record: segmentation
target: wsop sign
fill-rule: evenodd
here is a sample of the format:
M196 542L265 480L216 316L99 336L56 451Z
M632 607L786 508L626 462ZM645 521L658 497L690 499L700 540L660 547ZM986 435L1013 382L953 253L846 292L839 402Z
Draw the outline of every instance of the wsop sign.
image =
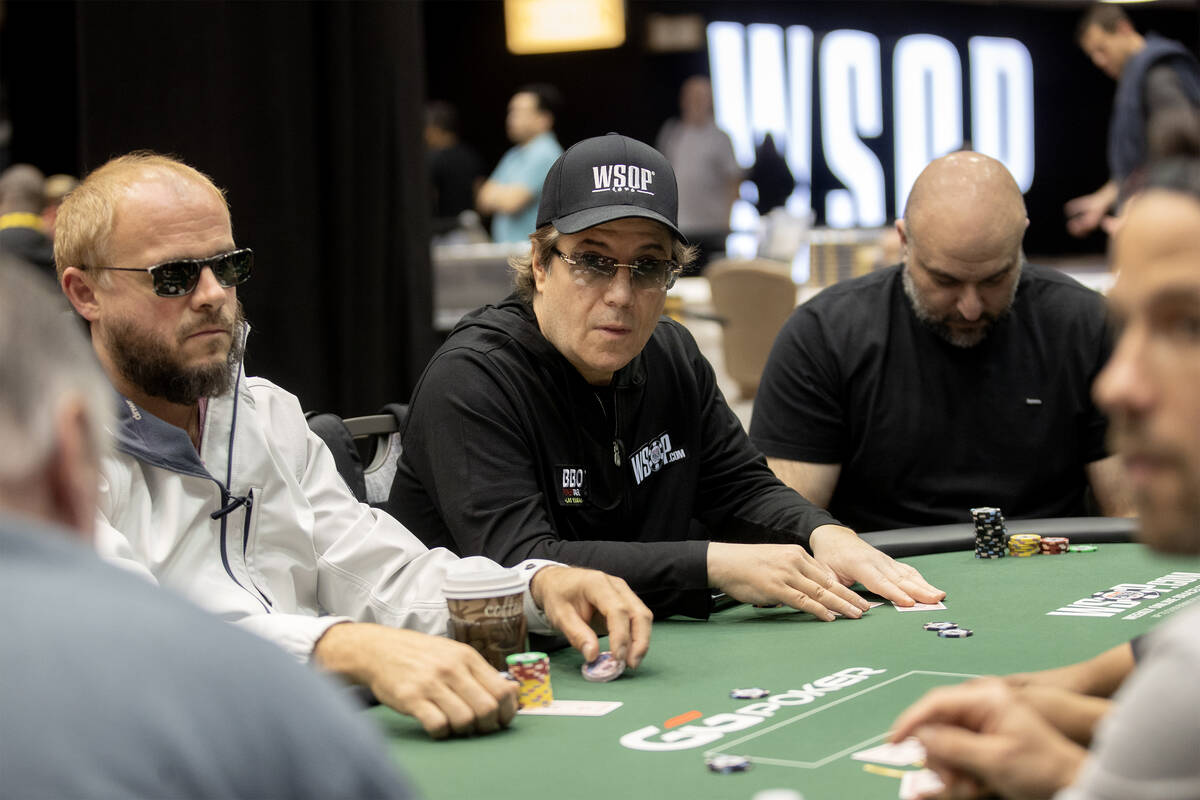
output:
M971 36L964 54L944 37L917 33L899 38L887 53L876 35L862 30L834 30L816 38L809 27L713 22L707 30L717 124L730 135L740 164L752 165L755 145L770 132L796 178L803 184L813 173L814 159L821 158L840 186L812 196L804 186L789 200L789 210L798 214L819 208L831 227L880 227L888 222L885 166L868 143L890 128L893 141L891 171L894 216L901 216L912 182L928 162L967 144L964 120L970 119L970 147L1003 162L1024 192L1031 186L1034 174L1034 75L1031 54L1022 42L1012 38ZM892 108L883 106L884 58L891 60ZM813 130L820 130L821 153L813 153ZM818 95L819 118L814 118L813 85ZM964 103L963 85L970 100Z

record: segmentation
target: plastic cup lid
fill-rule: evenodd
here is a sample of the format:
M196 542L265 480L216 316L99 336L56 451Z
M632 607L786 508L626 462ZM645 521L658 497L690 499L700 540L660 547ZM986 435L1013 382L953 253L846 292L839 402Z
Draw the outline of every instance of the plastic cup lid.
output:
M449 599L472 599L498 597L524 591L525 583L520 571L514 568L505 568L487 558L479 556L470 556L451 564L447 569L443 585L443 594Z

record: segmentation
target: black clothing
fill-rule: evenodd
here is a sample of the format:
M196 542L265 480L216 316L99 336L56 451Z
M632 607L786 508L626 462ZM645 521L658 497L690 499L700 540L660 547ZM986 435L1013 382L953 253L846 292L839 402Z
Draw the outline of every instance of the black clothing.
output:
M1120 74L1110 119L1108 143L1108 158L1111 177L1121 183L1147 161L1147 128L1154 114L1177 103L1180 93L1193 108L1200 107L1200 63L1181 43L1150 33L1145 38L1145 46L1127 61ZM1179 84L1176 92L1164 93L1161 71L1154 68L1165 66L1175 73ZM1158 73L1157 80L1147 82L1154 73Z
M1025 265L1011 309L975 348L955 348L918 319L903 289L900 265L829 287L793 312L775 342L756 395L750 438L769 458L842 465L829 510L858 532L969 521L971 507L996 506L1009 518L1073 517L1085 513L1086 464L1105 457L1106 420L1091 402L1090 387L1111 351L1102 296L1057 271Z
M472 149L460 142L449 147L429 151L427 157L433 194L432 214L435 233L443 233L458 226L457 216L463 211L474 208L475 201L474 197L476 181L485 177L482 158Z
M482 554L509 566L527 558L546 558L602 570L624 578L658 615L681 613L705 617L709 609L705 540L806 543L812 528L836 521L776 480L718 391L713 371L684 327L662 318L642 353L615 374L609 392L590 385L541 333L531 307L511 297L497 307L486 306L463 319L435 355L414 391L389 510L431 547L445 546L464 556Z
M0 229L0 251L14 255L32 265L44 274L48 274L51 278L55 277L55 269L53 257L53 244L51 239L39 230L22 226L13 226Z

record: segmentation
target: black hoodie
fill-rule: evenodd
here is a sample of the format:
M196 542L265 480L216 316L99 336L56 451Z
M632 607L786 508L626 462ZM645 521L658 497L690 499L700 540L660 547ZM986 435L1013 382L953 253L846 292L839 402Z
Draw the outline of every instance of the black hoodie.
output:
M614 375L610 387L591 386L540 332L531 306L511 296L498 306L486 306L464 317L429 363L414 392L389 510L430 547L444 546L462 555L484 555L509 566L532 557L599 569L625 579L657 615L707 616L710 606L706 564L707 541L806 543L813 528L837 521L777 480L720 394L712 368L685 327L663 317L642 352Z

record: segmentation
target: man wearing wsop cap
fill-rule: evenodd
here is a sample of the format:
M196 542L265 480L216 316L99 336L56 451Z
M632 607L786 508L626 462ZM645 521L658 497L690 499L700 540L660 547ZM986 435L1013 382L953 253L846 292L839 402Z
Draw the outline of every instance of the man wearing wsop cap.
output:
M861 616L868 603L845 587L856 581L901 605L935 601L944 596L913 569L883 555L775 478L722 398L712 369L685 328L661 316L666 292L694 253L676 226L677 192L673 171L661 153L634 139L611 134L577 143L554 164L545 182L530 256L512 260L517 291L499 305L482 308L464 318L429 364L413 395L403 453L390 498L391 510L430 545L490 557L507 565L538 556L594 567L624 578L657 614L708 615L712 587L748 603L786 603L824 619Z

